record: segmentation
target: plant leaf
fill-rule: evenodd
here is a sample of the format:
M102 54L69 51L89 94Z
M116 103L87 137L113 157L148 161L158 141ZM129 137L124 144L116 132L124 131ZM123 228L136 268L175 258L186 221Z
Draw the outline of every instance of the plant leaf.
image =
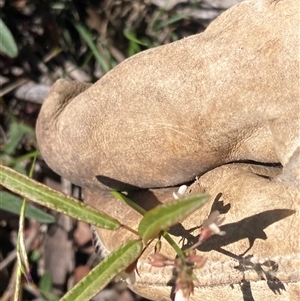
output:
M0 191L0 208L9 212L20 215L20 212L22 204L22 200L18 197L6 191ZM25 217L32 219L34 219L42 223L51 223L55 222L55 218L51 215L46 213L41 210L30 204L26 204L25 215Z
M133 263L140 255L142 251L143 245L141 241L137 240L132 240L125 243L111 253L101 262L95 268L91 270L89 274L77 284L76 284L74 288L65 295L60 301L87 301L89 300L103 289L114 277Z
M77 219L101 228L112 230L116 230L120 228L120 224L119 221L102 212L79 201L71 197L65 195L31 179L26 176L22 175L7 167L0 165L0 172L1 184L8 189L34 202L42 205L54 210L65 214Z
M110 69L106 62L101 56L93 40L93 38L91 32L82 24L78 22L73 22L74 26L80 35L84 40L87 44L88 46L91 50L94 56L105 73L107 73Z
M161 22L161 24L156 28L157 30L165 27L172 24L184 19L185 19L190 15L188 14L180 14L182 15L178 15L174 16L163 22Z
M138 44L145 46L148 46L147 43L146 43L142 41L137 38L135 32L132 30L128 28L123 31L124 36L130 41L135 43Z
M206 194L196 194L194 195L189 195L183 198L164 204L160 205L149 211L145 214L143 218L140 222L138 227L138 231L140 235L143 239L144 243L147 243L149 239L155 238L162 230L166 230L173 225L177 224L184 219L190 214L200 207L208 200L209 196Z
M0 51L1 51L7 55L8 57L13 58L17 57L18 53L18 49L15 41L10 31L4 22L0 18Z
M49 271L45 271L45 272L39 282L39 284L38 286L41 291L46 292L50 292L53 286L52 279L51 275Z
M10 155L14 153L20 142L24 134L29 134L33 136L35 134L34 133L33 129L24 124L20 122L13 121L10 126L9 133L10 137L8 143L6 143L5 148L4 146L3 152Z
M109 193L115 197L123 202L129 206L142 215L144 215L147 211L143 208L133 201L131 200L126 196L123 193L113 190Z
M144 215L148 212L143 208L141 207L122 193L117 191L113 191L115 190L111 191L111 194L129 206L142 215ZM178 246L168 233L167 231L163 231L162 235L166 240L169 243L179 256L183 258L184 255L183 252Z
M28 200L24 198L21 208L20 212L19 223L18 238L17 247L18 267L18 268L23 274L27 280L27 281L31 281L29 262L26 250L25 241L25 229L24 231L25 223L25 210L27 201ZM19 282L21 285L21 281L16 281ZM21 287L17 289L21 289Z

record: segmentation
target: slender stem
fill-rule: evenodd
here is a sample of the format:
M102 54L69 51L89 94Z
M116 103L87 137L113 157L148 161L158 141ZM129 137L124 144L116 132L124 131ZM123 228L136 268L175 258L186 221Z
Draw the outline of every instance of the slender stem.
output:
M131 200L123 194L117 191L111 191L111 194L128 205L143 216L144 216L147 211L143 208L137 204L133 201Z
M198 242L194 244L184 251L187 253L190 251L195 249L201 245L203 241L198 241Z
M138 232L130 227L126 225L122 224L121 223L121 227L129 231L138 236L140 236Z
M172 247L176 252L180 258L184 259L185 257L184 252L180 249L178 245L172 238L166 230L164 231L163 231L162 235L164 238Z
M23 160L32 158L32 157L36 158L40 153L39 150L36 150L34 151L18 157L16 158L11 158L7 165L10 166L14 164Z
M146 215L145 214L147 211L143 208L127 197L123 194L117 191L111 191L111 194L120 200L124 202L132 208L142 215ZM167 242L168 242L178 255L179 257L183 259L185 257L184 253L179 247L177 244L171 237L166 230L162 232L162 235ZM122 225L122 227L126 229L135 234L139 235L138 232L125 225Z

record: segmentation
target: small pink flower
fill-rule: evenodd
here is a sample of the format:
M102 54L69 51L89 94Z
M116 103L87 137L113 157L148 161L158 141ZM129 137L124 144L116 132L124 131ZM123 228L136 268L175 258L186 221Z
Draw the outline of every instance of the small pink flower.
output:
M194 255L190 255L187 259L190 263L193 263L195 268L199 268L203 267L207 260L203 257L199 255L193 254Z
M177 290L177 291L175 295L175 300L173 301L189 301L189 294L183 293L185 292L181 289Z
M159 253L154 253L152 256L151 254L152 260L150 263L153 267L163 267L167 266L174 265L174 260L172 260L163 255Z
M183 260L179 258L177 258L176 270L178 275L176 280L175 299L176 301L179 300L188 301L189 299L190 293L191 295L194 291L194 280L197 278L194 274L193 269L194 267L189 265L187 259L189 258L186 258L187 260Z
M202 225L202 230L199 239L199 241L203 242L204 241L212 235L215 234L222 236L226 234L226 232L225 231L221 231L219 227L222 223L224 221L225 217L221 217L220 219L220 212L216 210L217 211L213 211L206 220L205 219Z

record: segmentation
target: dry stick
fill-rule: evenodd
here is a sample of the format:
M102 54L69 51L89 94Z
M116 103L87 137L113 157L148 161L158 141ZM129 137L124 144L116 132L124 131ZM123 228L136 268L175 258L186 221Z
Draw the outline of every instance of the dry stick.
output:
M17 253L15 248L14 250L10 252L2 262L0 262L0 271L1 271L5 268L16 258L16 255Z
M10 280L9 284L5 292L4 292L0 301L7 301L11 298L14 293L15 288L16 276L18 262L16 262ZM32 232L31 230L25 242L26 249L28 249L34 240L37 236L39 232L38 229L40 228L36 226L37 222L33 222ZM9 253L9 254L0 264L0 270L4 269L4 268L16 258L17 254L16 249Z
M8 85L6 88L0 89L0 97L2 97L6 94L19 87L27 83L31 79L27 78L21 78ZM39 62L38 67L42 72L46 69L45 68L48 70L47 66L44 64L48 62L53 58L62 51L62 49L56 48L52 50L47 54L45 56L43 59L43 61Z
M20 86L24 84L30 80L27 78L21 78L9 85L7 87L0 90L0 97L2 97L6 94L10 92Z
M0 262L0 271L2 270L16 258L16 255L17 253L15 248L14 250L10 252L2 262ZM38 233L37 229L38 227L34 226L36 227L32 227L34 230L30 232L28 237L27 238L25 242L26 249L28 249Z
M8 287L7 288L3 294L1 299L0 300L1 301L6 301L10 300L14 293L15 287L16 277L17 271L17 267L18 263L16 262L14 266L13 270Z

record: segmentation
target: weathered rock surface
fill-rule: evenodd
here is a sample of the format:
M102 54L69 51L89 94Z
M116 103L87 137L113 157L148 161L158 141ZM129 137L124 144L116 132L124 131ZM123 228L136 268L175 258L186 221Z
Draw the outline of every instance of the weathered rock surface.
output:
M141 217L108 196L108 189L128 190L133 199L142 200L142 205L152 207L160 201L166 200L175 186L194 180L196 176L201 176L192 187L192 191L205 191L211 195L211 201L200 211L194 214L171 232L178 241L183 238L192 244L196 235L187 230L199 225L208 214L217 195L222 194L226 219L224 226L227 236L213 237L199 250L207 254L209 262L198 274L199 282L192 300L288 300L299 300L299 157L300 153L299 66L299 1L287 0L248 0L237 5L220 16L202 33L165 46L154 48L129 58L92 85L61 80L54 85L41 110L37 124L37 138L43 157L52 169L72 182L85 188L86 202L124 220L133 228ZM149 298L169 300L173 289L169 284L171 271L149 268L146 251L139 267L140 275L134 289ZM129 236L125 232L109 233L97 230L107 249L111 250ZM281 163L283 168L262 167L266 163ZM260 165L243 165L242 161L257 161ZM164 251L170 254L171 250L164 246ZM139 198L144 193L149 195Z

